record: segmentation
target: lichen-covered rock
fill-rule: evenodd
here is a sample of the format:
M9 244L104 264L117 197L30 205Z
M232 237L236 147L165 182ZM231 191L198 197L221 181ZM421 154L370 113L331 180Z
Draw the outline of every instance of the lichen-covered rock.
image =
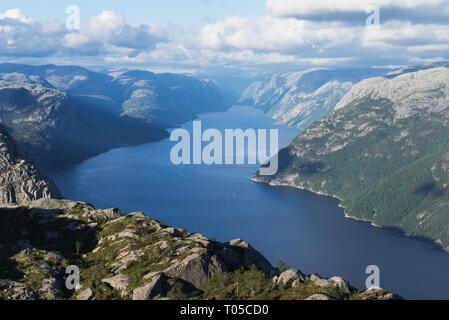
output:
M76 300L83 301L92 300L94 296L91 288L87 288L76 296Z
M60 193L53 181L40 170L37 167L24 153L20 151L16 144L6 131L2 125L0 125L0 205L23 205L35 200L42 198L61 198Z
M289 270L277 276L276 271L265 258L246 242L239 239L223 244L198 234L191 234L184 229L171 228L141 214L125 215L116 209L100 210L86 203L66 200L41 199L19 208L0 209L0 265L0 299L54 299L99 300L124 299L144 300L161 299L195 299L220 297L229 298L252 298L256 292L273 295L290 299L305 299L316 294L324 294L336 299L356 298L361 299L389 299L389 291L358 293L341 278L337 277L325 280L313 274L310 279L297 270ZM78 291L61 290L68 278L67 269L71 265L80 268ZM226 283L236 276L237 284ZM47 237L52 232L56 237ZM245 296L238 295L247 292Z
M310 279L316 286L321 287L332 287L339 288L343 293L348 294L350 293L350 289L348 283L343 278L336 276L329 279L323 279L317 275L315 274L314 274L310 276Z
M156 296L165 294L164 289L164 282L166 281L166 277L163 275L159 275L150 283L142 287L134 289L132 295L132 299L135 300L151 300L156 297Z
M360 294L360 299L363 300L394 300L399 299L401 298L388 291L381 288L376 287L372 287Z
M0 299L9 300L39 300L38 294L30 287L19 282L6 280L0 280Z
M323 301L332 300L327 295L321 294L315 294L311 296L304 300L319 300Z
M101 281L108 284L113 288L121 292L123 294L130 284L130 279L127 275L119 274L115 276L110 278L104 279Z
M51 279L45 279L42 281L42 285L40 291L39 289L39 293L40 299L45 300L60 300L64 299L64 292L63 292L61 284L59 280L54 278L49 278Z
M290 269L282 273L278 278L277 282L280 283L284 284L287 288L291 287L295 288L300 286L300 284L305 282L306 280L306 276L298 270L294 269Z
M249 268L254 265L258 268L263 271L268 275L273 271L273 268L269 261L261 254L245 241L240 239L236 239L229 242L228 246L235 252L240 253L241 258L244 259L240 262L246 267L244 268Z

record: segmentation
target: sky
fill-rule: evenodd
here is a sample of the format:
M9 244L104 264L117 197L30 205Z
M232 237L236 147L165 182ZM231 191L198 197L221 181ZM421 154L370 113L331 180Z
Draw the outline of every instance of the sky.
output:
M0 4L0 62L39 64L51 63L60 64L75 64L93 68L132 68L189 73L238 71L257 74L270 71L333 67L394 67L449 59L449 0L149 0L110 0L80 1L52 0L31 1L27 0L3 0Z

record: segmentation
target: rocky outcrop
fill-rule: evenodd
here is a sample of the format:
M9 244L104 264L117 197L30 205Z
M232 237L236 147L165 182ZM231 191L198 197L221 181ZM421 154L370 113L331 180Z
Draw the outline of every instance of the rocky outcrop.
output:
M133 290L132 295L132 300L138 300L142 301L151 300L155 298L157 296L162 295L167 292L164 289L164 284L166 283L166 279L165 275L161 274L155 277L153 281L148 284L142 287Z
M50 178L40 171L34 163L30 161L26 155L20 151L16 144L3 127L0 124L0 205L22 205L41 198L60 198L60 194L57 188Z
M304 300L317 301L325 301L332 300L327 295L321 294L315 294L311 296Z
M349 298L359 293L348 285L348 290L339 290L339 296L331 295L333 289L347 284L340 278L331 278L320 283L317 276L308 277L298 270L289 270L281 274L258 252L243 240L237 239L223 244L199 234L192 234L183 229L169 227L140 213L125 215L116 209L100 210L86 203L66 200L41 199L22 206L0 210L0 265L0 299L28 299L51 300L60 299L93 300L127 299L140 300L165 299L204 299L223 296L230 299L248 289L249 299L257 292L266 293L272 291L292 298L305 299L315 294L329 294L335 299ZM67 279L66 267L79 265L80 277L75 290L61 290ZM366 294L363 298L386 298L389 292L380 290ZM233 284L233 277L241 277ZM222 288L219 284L224 283L228 283Z
M83 301L92 300L93 296L93 292L92 289L88 288L87 288L76 296L76 300L81 301Z
M130 284L130 279L127 275L119 274L115 276L107 279L103 279L102 282L107 284L111 286L112 288L117 290L121 293L123 294L129 286Z
M306 276L303 274L298 270L294 269L290 269L282 273L277 279L277 283L280 284L282 283L285 287L290 288L288 287L296 288L306 281Z
M254 265L268 275L273 272L273 268L269 262L265 257L252 247L245 241L240 239L235 239L226 244L230 248L235 252L239 252L239 264L243 265L245 268L249 268ZM229 262L229 257L224 259Z
M40 295L40 299L47 300L60 300L64 299L64 293L59 279L51 278L49 279L43 279L41 287L39 291Z
M350 292L350 288L348 283L343 278L339 277L333 277L327 280L328 279L322 279L320 276L316 275L312 275L311 274L310 279L313 283L319 287L331 287L338 288L344 292L345 293L349 294Z

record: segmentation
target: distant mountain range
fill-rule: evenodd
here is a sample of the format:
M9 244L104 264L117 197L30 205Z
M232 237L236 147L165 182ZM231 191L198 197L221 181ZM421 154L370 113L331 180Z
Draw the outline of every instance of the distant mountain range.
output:
M80 67L45 65L47 66L33 66L10 64L0 64L0 121L10 133L38 164L47 168L78 162L113 148L139 144L159 140L168 136L166 128L176 126L193 119L201 112L225 110L233 103L221 94L220 90L213 82L200 80L187 76L171 74L156 74L145 71L116 72L111 74L98 73Z
M389 73L385 76L366 79L353 86L336 105L334 111L313 123L293 141L291 145L280 152L280 172L274 177L255 176L254 180L275 185L288 185L340 198L348 216L370 221L376 225L391 228L410 236L433 241L449 251L449 71L447 62L406 68Z
M388 71L385 69L343 69L333 70L315 69L298 72L278 73L274 73L262 81L256 81L243 92L239 100L240 103L255 106L264 110L267 114L282 124L296 127L302 130L306 128L312 123L333 110L342 97L352 88L353 84L368 77L379 75L383 75Z

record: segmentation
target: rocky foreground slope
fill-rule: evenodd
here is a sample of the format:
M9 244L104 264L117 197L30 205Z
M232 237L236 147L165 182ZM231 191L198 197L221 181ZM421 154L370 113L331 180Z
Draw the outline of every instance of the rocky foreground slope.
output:
M314 123L294 140L290 146L280 152L280 172L274 177L261 177L256 175L255 180L272 184L293 186L340 198L348 216L370 221L379 226L388 227L403 232L407 235L434 242L449 251L449 69L439 66L413 72L407 69L390 76L367 79L354 86L342 99L332 113Z
M100 210L85 203L62 200L41 199L24 206L0 210L0 299L44 299L48 300L61 299L94 300L127 299L137 300L170 299L301 299L317 300L340 299L394 299L394 295L384 290L374 288L365 292L356 291L342 278L323 279L317 275L307 276L297 270L288 270L281 273L245 241L236 240L223 244L198 234L192 234L183 229L172 228L138 213L124 215L118 209ZM67 266L76 266L80 271L79 287L72 290L66 288ZM76 284L70 280L68 284Z
M59 198L60 194L57 187L46 175L41 172L33 162L31 162L25 154L21 152L14 140L11 138L2 125L0 125L0 205L19 205L26 204L31 201L43 198Z

